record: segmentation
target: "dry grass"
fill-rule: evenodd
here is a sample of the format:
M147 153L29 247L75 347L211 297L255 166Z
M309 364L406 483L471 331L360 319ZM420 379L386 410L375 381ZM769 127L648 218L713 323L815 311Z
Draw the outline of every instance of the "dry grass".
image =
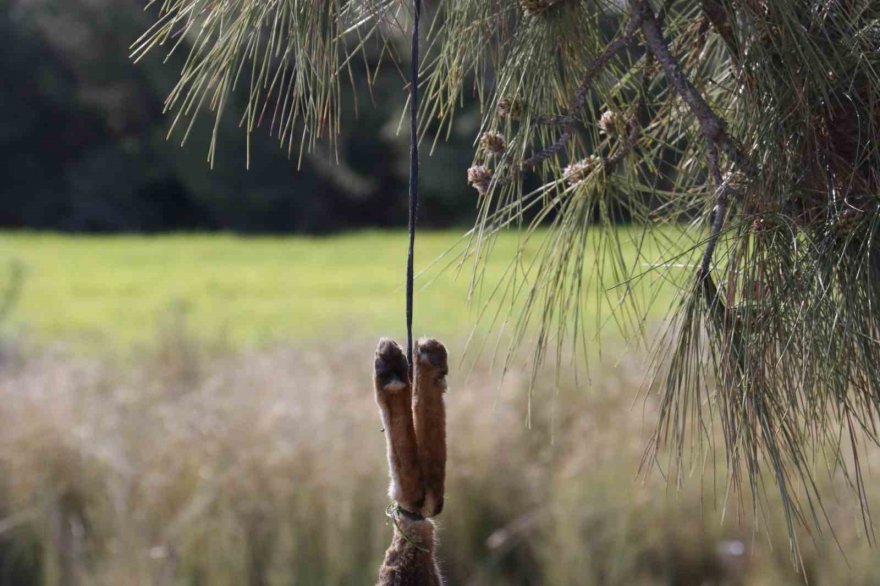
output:
M384 516L386 479L382 436L370 386L372 340L220 355L210 353L184 331L169 327L156 345L133 364L52 354L27 358L5 357L0 375L0 585L96 585L323 586L372 584L391 531ZM464 586L529 584L784 585L802 583L794 572L784 531L773 526L760 533L729 504L726 523L694 479L682 492L670 490L657 472L636 476L655 417L653 401L632 402L644 365L636 360L596 372L587 390L577 391L571 381L538 381L529 430L526 371L510 373L502 383L482 360L469 373L454 369L450 378L450 453L447 509L441 519L441 558L450 583ZM825 535L816 546L807 541L803 553L811 584L876 585L880 572L859 530L858 509L842 505L829 510L850 565Z

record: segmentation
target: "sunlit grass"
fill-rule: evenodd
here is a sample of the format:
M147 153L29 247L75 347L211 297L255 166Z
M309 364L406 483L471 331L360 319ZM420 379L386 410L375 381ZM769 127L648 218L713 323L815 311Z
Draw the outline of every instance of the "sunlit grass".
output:
M264 346L279 341L339 338L344 335L403 335L405 232L364 232L324 238L292 237L243 237L231 235L121 236L69 236L33 233L8 233L0 235L0 261L18 262L24 273L20 297L7 325L22 331L34 343L64 340L88 349L139 344L154 337L159 317L172 309L185 311L189 326L201 337L223 340L234 347ZM422 232L418 238L416 266L418 270L415 331L443 336L464 335L477 326L477 332L500 331L500 321L492 322L496 308L489 302L490 311L483 312L495 284L508 269L519 242L515 232L500 236L488 261L482 287L469 305L468 296L473 266L469 260L458 271L457 262L465 243L460 232ZM594 330L596 313L604 301L603 287L593 287L586 293L584 318ZM667 308L671 293L663 293L658 308ZM530 258L529 247L521 258L524 271ZM517 310L504 307L501 317Z

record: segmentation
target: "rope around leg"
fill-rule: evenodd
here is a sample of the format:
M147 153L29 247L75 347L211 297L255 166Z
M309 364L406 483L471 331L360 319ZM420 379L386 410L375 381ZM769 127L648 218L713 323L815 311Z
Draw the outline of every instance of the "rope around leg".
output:
M423 521L426 519L420 515L410 513L402 508L396 503L390 503L386 509L386 516L391 519L400 535L411 545L416 549L424 553L430 553L429 549L412 538L402 527L399 520L399 516L408 516L410 520Z

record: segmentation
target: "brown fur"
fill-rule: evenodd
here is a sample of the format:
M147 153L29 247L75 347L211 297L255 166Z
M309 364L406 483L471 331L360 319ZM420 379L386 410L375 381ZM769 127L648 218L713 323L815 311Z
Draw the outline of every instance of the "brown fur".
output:
M436 340L423 338L416 343L414 358L415 362L414 407L414 422L418 451L418 457L425 489L425 498L421 513L424 517L434 517L442 512L444 501L445 473L447 455L446 440L446 424L444 394L446 390L447 354L445 347Z
M434 530L433 523L427 519L408 519L403 515L395 515L394 520L394 535L391 546L387 550L380 572L377 586L442 586L443 582L435 559Z
M424 500L424 491L420 468L417 459L417 446L412 414L412 393L408 372L407 361L399 345L391 339L381 339L376 354L374 378L377 402L384 426L390 477L389 497L409 512L419 512Z
M435 340L421 340L416 346L415 370L416 386L415 408L411 404L413 397L406 360L400 347L392 340L382 339L376 353L374 380L377 400L385 427L391 485L390 494L402 511L395 508L391 516L394 526L394 536L381 567L377 586L442 586L443 582L435 557L435 531L433 522L425 517L438 514L442 508L446 460L445 413L443 402L447 357L445 348ZM416 424L421 435L416 435Z

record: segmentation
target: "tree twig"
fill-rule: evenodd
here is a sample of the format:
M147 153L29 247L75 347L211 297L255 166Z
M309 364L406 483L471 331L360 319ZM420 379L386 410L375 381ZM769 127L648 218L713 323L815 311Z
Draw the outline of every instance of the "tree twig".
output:
M703 12L724 42L735 64L739 61L740 56L738 43L724 7L719 0L702 0L702 6Z
M728 134L724 120L714 112L697 89L686 77L678 60L671 52L660 26L647 0L630 0L635 17L640 19L642 33L647 47L660 64L670 85L688 106L697 118L707 149L707 165L716 189L709 237L700 264L698 277L705 285L710 276L710 266L725 222L732 189L723 179L719 163L719 150L724 152L735 165L751 176L756 175L756 168Z
M647 0L632 0L634 17L639 19L646 45L660 64L671 86L697 117L704 139L715 144L745 172L749 175L755 175L754 166L727 133L725 121L711 109L697 88L684 75L678 59L673 56L659 24Z
M604 70L607 65L614 57L631 43L632 39L640 24L640 19L639 15L633 15L627 23L622 35L613 40L600 55L591 62L583 76L581 84L575 97L568 115L562 117L546 118L562 121L564 129L556 142L533 154L521 164L521 170L528 170L562 151L571 139L578 113L583 109L586 99L595 77Z
M725 124L711 109L700 93L690 82L684 74L677 58L673 56L651 9L646 0L635 0L634 8L641 21L641 28L648 48L660 64L671 86L690 108L697 118L704 138L717 144L726 139Z
M643 128L649 127L650 123L646 97L649 90L649 77L655 62L652 54L648 51L645 56L645 61L642 72L641 91L628 123L628 132L621 135L622 141L618 150L606 158L605 162L606 168L615 165L635 149L636 145L642 134Z
M711 217L710 235L707 241L706 248L702 257L699 270L699 277L704 280L709 276L710 266L726 218L731 192L730 186L723 180L718 163L718 150L714 142L707 145L708 150L707 159L710 174L716 186L715 203Z

